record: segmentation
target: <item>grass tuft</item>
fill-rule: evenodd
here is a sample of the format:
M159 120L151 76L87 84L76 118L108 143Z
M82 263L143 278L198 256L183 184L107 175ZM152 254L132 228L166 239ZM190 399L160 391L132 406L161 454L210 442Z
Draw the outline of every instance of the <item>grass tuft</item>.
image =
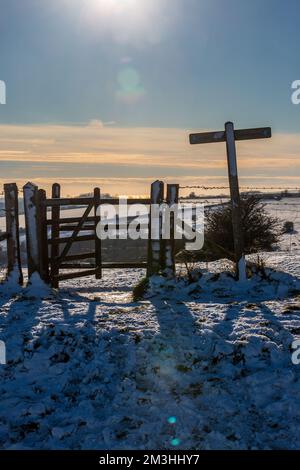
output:
M144 297L148 289L149 285L149 279L146 277L144 277L133 289L133 301L136 302L142 300L143 300Z

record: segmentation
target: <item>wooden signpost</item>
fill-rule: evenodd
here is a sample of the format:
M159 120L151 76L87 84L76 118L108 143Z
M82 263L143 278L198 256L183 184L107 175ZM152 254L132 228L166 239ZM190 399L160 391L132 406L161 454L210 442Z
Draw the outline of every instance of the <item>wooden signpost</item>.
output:
M244 250L244 243L243 236L241 207L239 187L238 176L236 150L235 141L258 139L271 138L272 134L270 127L238 130L235 130L232 122L225 123L225 131L215 132L198 133L190 135L190 145L222 142L226 142L229 181L232 209L232 218L234 242L235 256L237 277L241 281L246 280L246 270Z

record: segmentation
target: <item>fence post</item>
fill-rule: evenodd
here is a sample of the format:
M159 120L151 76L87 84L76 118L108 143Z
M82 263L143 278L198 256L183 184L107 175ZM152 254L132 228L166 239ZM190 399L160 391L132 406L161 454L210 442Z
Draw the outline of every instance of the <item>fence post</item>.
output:
M47 208L45 203L46 199L46 194L45 190L41 189L36 193L37 201L36 205L37 209L37 227L38 231L37 236L38 241L39 261L39 273L41 278L44 282L49 283L49 262L48 247L47 224Z
M6 222L7 244L7 257L8 261L7 268L7 277L16 270L19 284L22 285L23 283L23 276L22 272L20 248L19 229L19 222L18 199L18 189L16 183L4 184L5 204Z
M59 205L52 207L51 214L51 218L52 222L51 227L51 237L52 241L51 248L51 271L50 273L51 285L54 289L59 287L58 274L59 276L59 266L58 262L59 252L59 243L55 242L59 237L60 233L59 229L60 207ZM61 186L57 183L52 184L52 199L59 199L61 194Z
M101 221L100 212L101 196L100 189L95 187L94 192L94 201L95 207L94 205L95 225L95 266L96 270L95 275L96 279L101 279L102 277L102 247L101 240L97 235L97 226L100 221Z
M38 187L32 183L28 182L23 188L24 200L24 208L25 220L26 232L27 252L28 274L28 280L34 272L39 272L39 257L38 234L38 228L37 209L36 205L38 200L37 192L38 194Z
M151 186L151 198L150 196L151 204L149 214L149 231L147 272L147 277L157 273L161 270L161 262L162 220L162 215L158 207L163 203L164 189L164 183L161 181L155 181Z
M175 263L175 238L176 224L175 217L177 214L177 207L179 196L179 184L167 184L167 204L170 209L170 232L167 237L165 241L165 245L164 261L166 272L166 274L171 276L175 275L176 270Z

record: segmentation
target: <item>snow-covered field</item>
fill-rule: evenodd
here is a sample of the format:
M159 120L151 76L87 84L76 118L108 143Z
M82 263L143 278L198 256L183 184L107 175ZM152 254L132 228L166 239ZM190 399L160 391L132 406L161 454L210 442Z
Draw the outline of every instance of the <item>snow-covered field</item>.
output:
M293 365L291 358L291 344L300 337L300 219L297 211L300 199L270 202L270 210L284 220L294 220L296 232L292 235L284 235L279 252L262 254L268 265L277 269L270 282L253 279L240 287L224 273L218 278L212 274L224 270L224 262L212 263L199 281L192 286L153 279L149 295L144 301L132 302L132 288L145 274L140 270L105 271L101 281L88 278L64 282L59 293L52 292L36 280L32 286L18 290L13 284L0 287L0 339L6 343L8 365L0 365L0 447L7 449L233 449L300 449L300 366ZM295 208L282 202L296 203Z

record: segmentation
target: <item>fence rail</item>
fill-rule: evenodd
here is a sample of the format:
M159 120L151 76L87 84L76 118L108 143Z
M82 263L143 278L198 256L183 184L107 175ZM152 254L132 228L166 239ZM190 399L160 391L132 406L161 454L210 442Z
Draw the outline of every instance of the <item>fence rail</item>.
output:
M43 203L46 207L63 206L84 206L88 204L94 204L94 197L85 197L83 198L65 198L55 199L57 198L46 199ZM100 204L119 205L125 204L129 205L138 204L143 204L147 205L151 204L151 199L133 198L124 199L120 198L105 198L101 200Z

